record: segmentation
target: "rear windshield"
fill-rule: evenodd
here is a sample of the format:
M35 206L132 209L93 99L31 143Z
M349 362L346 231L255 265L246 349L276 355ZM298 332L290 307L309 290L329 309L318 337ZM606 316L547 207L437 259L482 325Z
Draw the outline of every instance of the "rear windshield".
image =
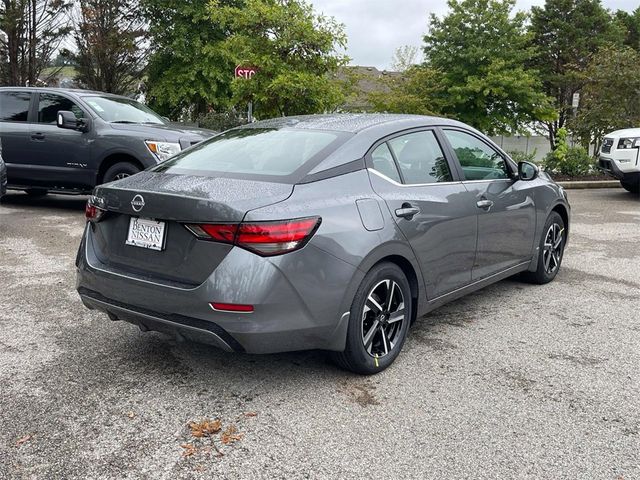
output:
M348 135L341 132L310 130L241 128L226 132L201 143L185 152L177 155L156 166L151 170L169 173L184 173L205 175L212 174L255 179L265 178L271 181L286 181L297 173L310 170L320 160L342 143Z

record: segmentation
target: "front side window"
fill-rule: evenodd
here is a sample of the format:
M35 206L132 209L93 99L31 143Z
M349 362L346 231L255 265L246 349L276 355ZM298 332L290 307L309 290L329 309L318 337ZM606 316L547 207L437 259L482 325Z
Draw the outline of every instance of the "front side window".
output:
M0 92L0 121L23 122L27 122L30 103L31 93L27 92Z
M56 94L42 93L39 95L38 118L38 123L51 124L56 124L57 113L60 111L72 111L77 119L85 117L83 111L72 101L67 98Z
M105 121L111 123L136 124L165 124L165 120L159 115L146 106L134 100L112 96L99 96L86 96L82 98L96 114Z
M386 143L383 143L374 150L372 154L372 159L373 169L401 184L401 180L392 155Z
M476 137L470 134L456 130L443 130L452 147L461 165L466 180L479 180L506 179L510 178L509 171L504 158L498 152Z
M423 131L408 134L393 138L388 143L395 156L405 184L423 184L447 182L452 180L450 168L433 131Z
M248 128L241 128L218 135L158 165L154 170L170 173L191 173L198 172L202 174L215 173L276 177L285 177L297 171L313 158L321 154L344 137L338 132L311 130Z

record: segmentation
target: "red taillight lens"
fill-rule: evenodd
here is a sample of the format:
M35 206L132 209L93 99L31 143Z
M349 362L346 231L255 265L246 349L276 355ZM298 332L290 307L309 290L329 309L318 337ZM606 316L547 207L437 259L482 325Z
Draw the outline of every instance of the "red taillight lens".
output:
M209 304L214 310L221 311L229 312L246 313L250 313L254 311L253 305L235 304L214 302Z
M274 222L244 223L240 225L236 239L236 245L246 248L262 255L276 255L292 251L302 247L314 233L320 222L318 217Z
M93 222L97 222L101 219L106 210L97 205L100 203L104 204L104 201L92 196L87 202L85 209L85 217L87 221Z
M196 237L203 239L227 243L233 243L235 238L238 227L238 224L189 224L184 226L193 233Z
M234 244L264 256L271 256L289 252L303 247L314 234L321 221L321 217L310 217L299 219L286 220L271 222L258 222L235 224L189 224L184 226L198 238Z

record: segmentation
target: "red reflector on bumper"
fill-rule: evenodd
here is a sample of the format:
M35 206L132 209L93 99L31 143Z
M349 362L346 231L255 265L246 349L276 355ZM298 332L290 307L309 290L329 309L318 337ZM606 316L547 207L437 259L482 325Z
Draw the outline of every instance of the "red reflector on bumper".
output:
M214 310L218 311L238 313L250 313L254 311L253 305L249 305L235 304L223 303L213 302L209 304Z

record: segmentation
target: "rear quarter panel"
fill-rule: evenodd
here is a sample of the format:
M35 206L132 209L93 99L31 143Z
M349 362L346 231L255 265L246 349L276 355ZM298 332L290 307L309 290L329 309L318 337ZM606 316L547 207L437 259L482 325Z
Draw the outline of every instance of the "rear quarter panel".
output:
M367 172L362 170L308 184L296 185L292 194L286 201L248 212L244 220L249 221L285 219L318 215L323 219L320 227L304 250L307 255L273 257L273 261L278 263L294 281L301 272L312 272L316 282L308 282L303 286L308 290L300 293L306 300L311 311L318 310L337 319L350 309L355 293L367 271L384 257L394 255L402 256L412 264L422 285L422 276L412 251L390 217L385 202L372 191ZM343 268L335 269L335 262L331 271L326 270L323 259L326 254L341 261ZM369 223L366 218L372 210L372 201L379 205L380 217ZM295 258L303 261L305 265L290 265L289 260ZM367 209L357 207L364 200Z

